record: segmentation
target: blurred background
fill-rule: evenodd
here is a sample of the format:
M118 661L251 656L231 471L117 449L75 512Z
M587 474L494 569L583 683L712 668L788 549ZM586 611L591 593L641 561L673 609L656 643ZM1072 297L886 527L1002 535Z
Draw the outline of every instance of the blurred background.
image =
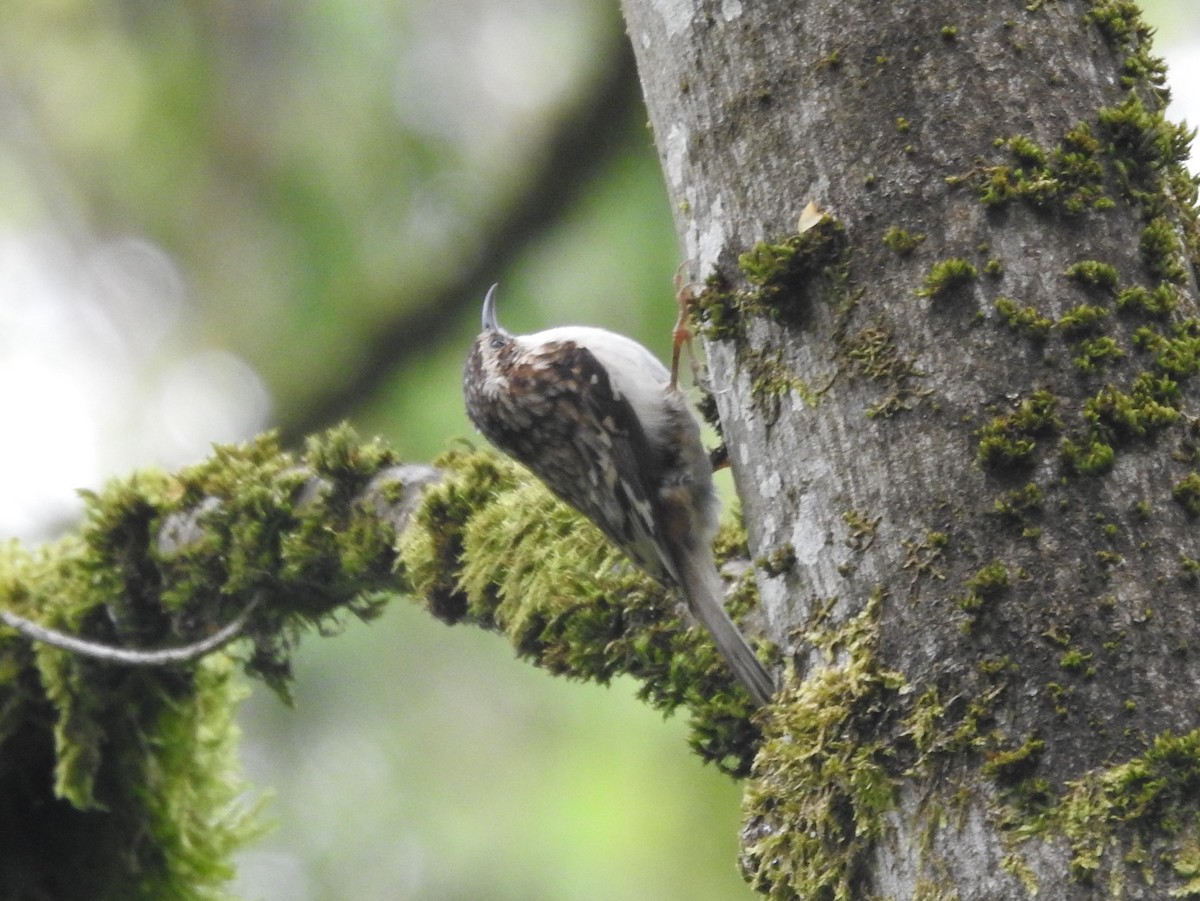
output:
M674 312L670 279L679 259L662 182L617 5L586 0L6 0L0 7L0 384L0 499L0 538L47 540L72 526L81 506L74 491L142 466L176 467L205 457L212 443L241 440L273 426L295 445L309 432L349 418L363 435L381 434L408 459L426 460L472 432L460 400L460 368L487 284L501 281L501 318L517 332L570 322L597 324L634 335L664 356ZM263 901L347 899L749 899L736 867L740 787L688 753L683 722L663 719L636 703L629 683L605 689L564 683L516 661L502 638L445 626L399 598L379 621L328 640L310 639L300 651L294 710L257 685L242 711L243 754L249 778L272 793L273 833L240 856L235 893ZM1188 0L1144 2L1171 70L1175 118L1200 123L1200 6Z

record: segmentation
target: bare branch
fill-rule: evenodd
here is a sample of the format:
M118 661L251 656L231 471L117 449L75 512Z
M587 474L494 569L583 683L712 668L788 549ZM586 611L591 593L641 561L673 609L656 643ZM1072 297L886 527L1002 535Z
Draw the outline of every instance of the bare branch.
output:
M9 611L0 610L0 620L31 640L48 644L79 655L119 665L156 667L190 663L228 643L240 635L251 614L260 606L263 598L258 593L233 620L216 632L200 641L180 646L157 649L122 648L95 642L46 627Z

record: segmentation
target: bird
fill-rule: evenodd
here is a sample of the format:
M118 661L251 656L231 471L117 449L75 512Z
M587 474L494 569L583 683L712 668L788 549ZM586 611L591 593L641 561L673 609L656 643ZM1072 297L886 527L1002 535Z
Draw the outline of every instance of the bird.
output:
M701 440L699 426L674 375L643 345L614 331L588 326L560 326L526 335L513 335L498 324L494 284L483 298L482 329L472 344L464 366L463 385L467 413L476 428L495 446L531 470L556 495L590 520L641 569L665 587L679 589L691 613L706 627L732 671L757 706L766 706L775 692L774 682L724 608L724 587L710 545L718 525L720 505L713 482L711 462Z

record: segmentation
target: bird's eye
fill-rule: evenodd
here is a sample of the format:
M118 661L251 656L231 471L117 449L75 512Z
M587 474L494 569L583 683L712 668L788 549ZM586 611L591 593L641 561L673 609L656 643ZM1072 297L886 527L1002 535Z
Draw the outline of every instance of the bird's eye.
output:
M492 348L497 350L503 347L507 341L500 335L496 335L491 338L489 343Z

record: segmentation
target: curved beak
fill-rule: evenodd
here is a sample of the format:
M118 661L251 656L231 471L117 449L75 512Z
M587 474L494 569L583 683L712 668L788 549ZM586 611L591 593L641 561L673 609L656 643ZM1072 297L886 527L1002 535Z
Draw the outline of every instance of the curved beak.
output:
M493 284L486 294L483 302L482 321L482 328L486 331L499 331L500 327L496 319L495 308L495 295L499 284Z

